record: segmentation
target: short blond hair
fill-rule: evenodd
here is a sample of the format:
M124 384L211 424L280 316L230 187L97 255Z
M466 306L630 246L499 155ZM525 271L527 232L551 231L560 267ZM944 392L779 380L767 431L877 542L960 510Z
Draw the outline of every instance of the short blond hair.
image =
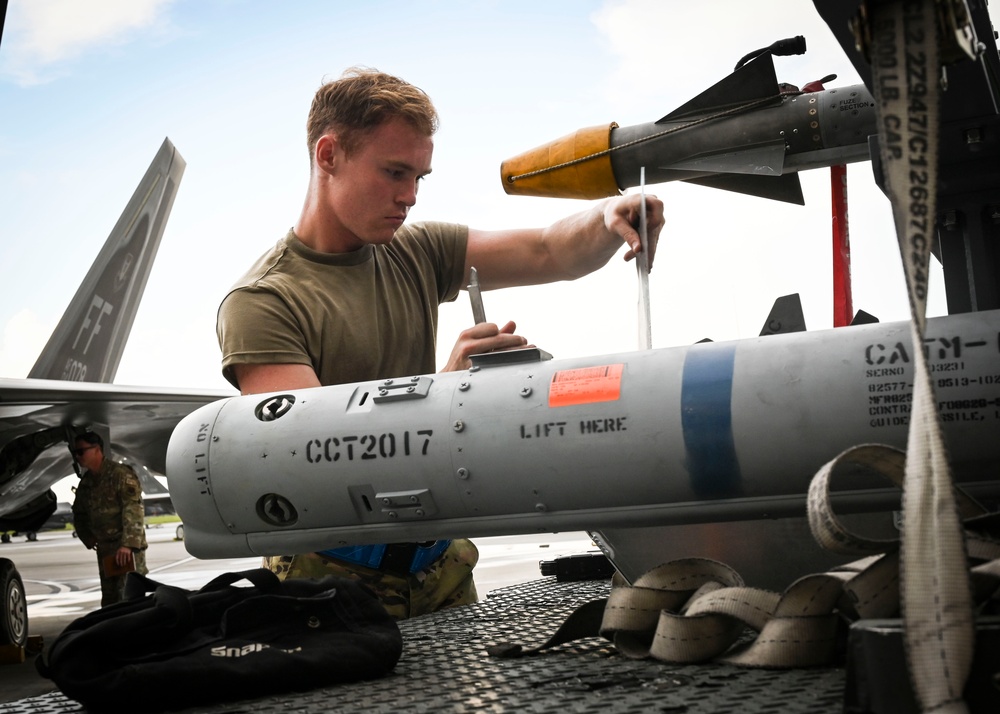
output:
M419 131L429 136L435 133L439 124L438 115L429 97L423 90L397 77L366 67L353 67L346 70L339 79L324 83L315 94L307 120L307 141L312 163L317 141L326 133L334 132L347 154L352 153L370 132L390 119L401 117Z

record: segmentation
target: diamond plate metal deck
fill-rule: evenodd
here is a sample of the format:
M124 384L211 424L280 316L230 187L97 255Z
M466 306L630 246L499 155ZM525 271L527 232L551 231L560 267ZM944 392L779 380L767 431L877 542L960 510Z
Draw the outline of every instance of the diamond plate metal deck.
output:
M401 622L405 650L392 675L375 681L182 710L204 714L367 712L392 714L430 712L501 712L541 714L629 713L708 714L771 712L814 714L843 711L844 670L840 668L805 669L790 671L749 670L725 665L669 665L653 661L633 661L620 656L606 640L592 637L559 647L543 655L518 659L498 659L488 656L486 646L504 641L530 645L544 642L575 607L609 593L609 581L559 583L552 577L494 591L480 603ZM56 714L85 711L58 692L0 706L3 714Z

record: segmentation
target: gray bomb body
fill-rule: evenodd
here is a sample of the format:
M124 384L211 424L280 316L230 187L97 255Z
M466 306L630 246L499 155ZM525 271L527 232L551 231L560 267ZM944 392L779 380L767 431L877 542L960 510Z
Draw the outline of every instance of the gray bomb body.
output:
M167 454L169 489L184 526L187 549L198 558L303 552L352 544L702 522L802 515L809 482L819 468L846 448L866 442L905 446L912 388L912 350L909 323L890 323L590 357L488 366L478 369L220 400L191 414L174 431ZM930 319L925 343L955 476L973 488L995 485L1000 456L1000 311ZM893 489L857 476L842 495L848 505L899 501Z

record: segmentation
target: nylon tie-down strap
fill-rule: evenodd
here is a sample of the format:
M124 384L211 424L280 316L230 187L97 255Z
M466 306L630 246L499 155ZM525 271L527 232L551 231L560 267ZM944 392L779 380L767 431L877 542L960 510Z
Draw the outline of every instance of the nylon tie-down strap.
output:
M936 8L934 0L910 1L895 0L874 5L871 23L871 62L879 130L879 143L887 195L891 202L910 302L912 342L914 346L914 379L903 493L903 520L900 567L904 649L917 702L923 711L967 711L961 695L971 667L975 629L965 546L926 356L922 346L925 331L930 252L935 230L937 187L939 98L942 70Z

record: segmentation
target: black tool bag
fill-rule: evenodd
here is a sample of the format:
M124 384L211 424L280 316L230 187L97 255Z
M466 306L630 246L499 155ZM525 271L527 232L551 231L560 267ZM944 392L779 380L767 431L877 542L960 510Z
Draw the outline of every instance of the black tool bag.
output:
M54 681L62 692L94 712L125 712L158 711L293 691L380 677L392 671L402 652L402 634L372 592L353 580L333 577L281 581L267 569L222 574L196 592L159 583L134 572L126 577L126 600L90 613L72 622L36 661L40 674ZM236 585L245 579L251 586Z

